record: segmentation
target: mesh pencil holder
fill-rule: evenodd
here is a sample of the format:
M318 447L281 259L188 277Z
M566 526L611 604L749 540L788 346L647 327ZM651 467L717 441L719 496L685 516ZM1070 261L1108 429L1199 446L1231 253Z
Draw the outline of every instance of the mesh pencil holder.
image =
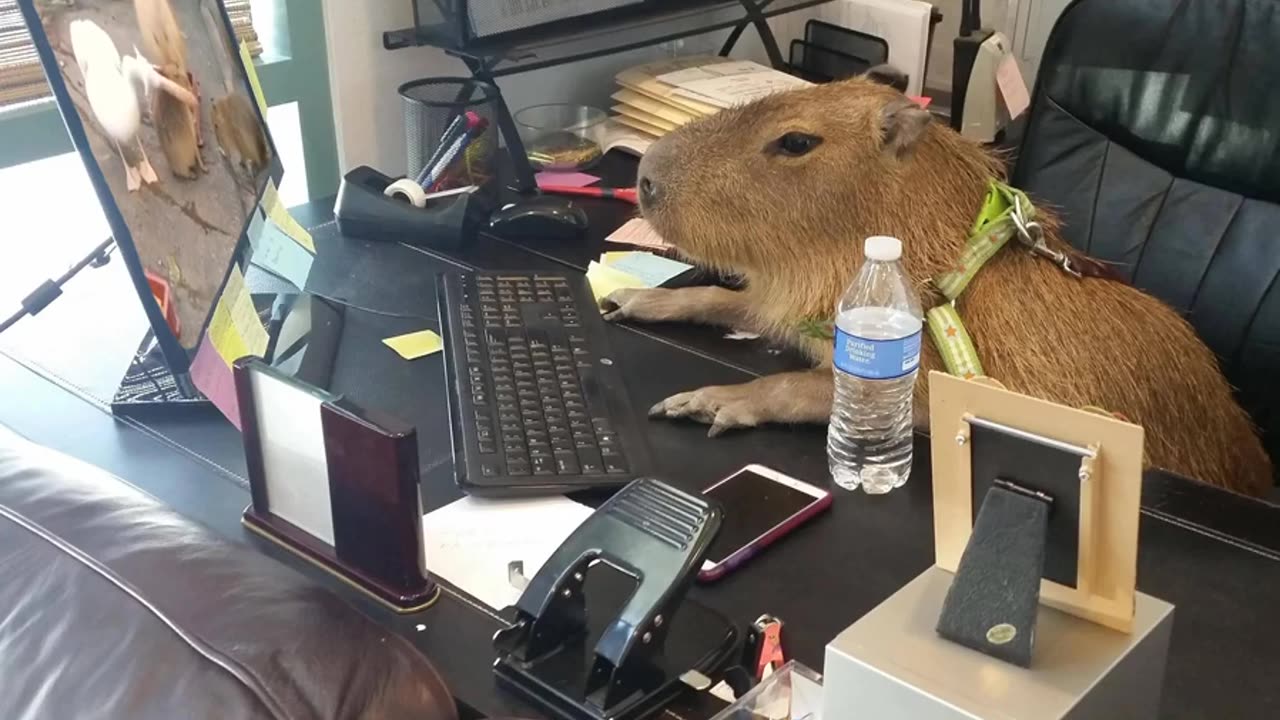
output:
M491 83L471 78L449 77L431 77L408 82L398 88L402 99L407 150L406 177L417 178L429 160L436 156L443 136L456 119L468 112L473 112L489 124L487 128L468 145L461 155L442 175L436 189L443 190L471 185L487 188L492 186L497 174L496 155L499 145L499 129L496 121L500 90Z

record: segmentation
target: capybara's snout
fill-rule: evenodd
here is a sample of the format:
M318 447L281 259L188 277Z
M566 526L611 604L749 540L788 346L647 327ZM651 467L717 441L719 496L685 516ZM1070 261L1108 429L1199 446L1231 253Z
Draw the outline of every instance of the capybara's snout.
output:
M639 165L637 180L637 188L642 212L648 215L659 210L670 193L670 186L673 181L672 174L675 170L673 146L676 140L669 135L654 143L644 154Z

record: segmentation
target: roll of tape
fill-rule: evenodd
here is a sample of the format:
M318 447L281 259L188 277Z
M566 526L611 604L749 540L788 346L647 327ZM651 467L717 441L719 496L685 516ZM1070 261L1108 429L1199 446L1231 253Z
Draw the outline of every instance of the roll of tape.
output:
M384 191L384 195L394 198L404 199L412 205L419 208L425 207L427 200L426 194L422 187L413 179L407 178L402 178L389 185Z

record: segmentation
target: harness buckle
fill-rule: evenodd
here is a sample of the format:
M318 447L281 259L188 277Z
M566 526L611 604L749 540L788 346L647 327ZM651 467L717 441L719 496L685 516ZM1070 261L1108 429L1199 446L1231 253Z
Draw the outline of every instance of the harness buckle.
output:
M1044 239L1043 227L1037 222L1027 220L1024 214L1019 197L1015 195L1015 203L1011 218L1017 231L1017 236L1020 242L1028 247L1029 251L1033 254L1050 260L1062 270L1078 279L1083 277L1081 271L1076 268L1067 254L1050 248Z

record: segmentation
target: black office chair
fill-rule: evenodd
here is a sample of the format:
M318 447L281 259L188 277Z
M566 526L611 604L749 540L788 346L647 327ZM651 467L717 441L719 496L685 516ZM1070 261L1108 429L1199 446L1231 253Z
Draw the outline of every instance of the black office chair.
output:
M1217 356L1240 401L1262 429L1265 447L1280 462L1280 96L1273 89L1280 72L1280 2L1265 0L1076 0L1063 12L1047 41L1013 181L1063 214L1066 239L1093 256L1112 263L1129 281L1181 311Z

